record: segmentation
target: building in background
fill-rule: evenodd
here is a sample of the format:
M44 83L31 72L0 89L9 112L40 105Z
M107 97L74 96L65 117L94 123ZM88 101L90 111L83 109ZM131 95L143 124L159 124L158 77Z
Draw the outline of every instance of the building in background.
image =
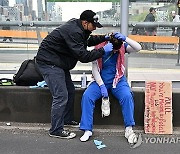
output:
M56 16L55 20L58 21L62 21L62 10L61 6L58 6L56 10Z
M9 0L1 0L0 3L0 20L6 20L7 15L8 17L8 12Z
M0 6L9 6L9 0L0 0Z
M16 4L23 4L21 5L25 8L22 10L24 10L23 14L24 16L28 16L29 14L29 9L28 5L27 0L16 0Z
M35 20L42 21L62 21L62 6L57 5L56 2L50 2L47 0L14 0L15 4L14 5L10 7L9 4L13 0L0 0L0 21L5 21L8 16L12 21L37 21ZM173 0L163 0L167 2L161 3L160 4L160 0L157 2L154 0L146 0L148 1L137 0L134 2L130 0L129 7L129 14L131 18L130 19L131 22L137 21L139 22L143 20L143 15L142 16L141 18L137 19L137 15L146 14L150 5L153 7L158 8L157 13L157 20L160 21L167 21L169 20L168 16L169 12L167 12L169 5L173 6L174 5ZM121 15L120 8L120 2L112 2L112 8L108 10L100 11L99 10L98 14L103 23L114 23L113 25L119 24ZM166 3L170 1L172 3ZM33 5L37 7L38 8L33 7Z
M38 21L42 21L44 17L43 14L44 16L43 11L43 7L42 0L37 0L37 5L38 9L37 7L38 11L37 9L38 13Z
M46 8L47 12L47 16L49 17L47 17L49 21L53 21L55 9L55 2L47 2L47 6L46 4L47 10Z
M10 21L27 21L36 20L36 14L34 10L33 9L33 1L31 0L15 0L15 4L13 6L9 6L9 0L0 0L0 21L4 21L8 18L12 20Z

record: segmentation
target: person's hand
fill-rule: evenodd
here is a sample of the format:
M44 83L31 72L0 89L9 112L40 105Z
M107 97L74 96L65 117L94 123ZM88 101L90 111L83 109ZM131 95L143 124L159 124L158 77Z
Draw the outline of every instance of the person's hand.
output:
M110 40L110 38L109 34L106 34L105 36L105 40L108 41Z
M124 41L126 40L126 36L125 36L119 32L116 32L113 34L116 39Z
M109 52L111 52L113 49L113 44L111 43L107 43L103 48L106 53Z
M108 94L107 89L104 84L100 86L101 93L103 97L108 97Z

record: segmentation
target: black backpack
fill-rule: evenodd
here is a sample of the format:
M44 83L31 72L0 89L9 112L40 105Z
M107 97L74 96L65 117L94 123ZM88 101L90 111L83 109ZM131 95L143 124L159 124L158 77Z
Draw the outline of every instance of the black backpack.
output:
M17 84L15 85L22 86L33 86L37 84L39 82L44 80L39 70L38 69L35 58L33 59L29 59L24 61L21 65L17 73L15 74L14 74L13 78L13 82Z

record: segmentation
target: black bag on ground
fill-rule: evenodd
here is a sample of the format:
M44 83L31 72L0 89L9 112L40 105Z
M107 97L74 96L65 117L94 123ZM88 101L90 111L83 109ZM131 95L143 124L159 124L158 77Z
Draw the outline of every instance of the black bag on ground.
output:
M38 69L35 58L33 59L29 59L24 61L21 65L17 73L15 75L14 73L13 80L15 84L16 82L16 85L23 86L33 86L37 84L39 82L44 80L41 74Z

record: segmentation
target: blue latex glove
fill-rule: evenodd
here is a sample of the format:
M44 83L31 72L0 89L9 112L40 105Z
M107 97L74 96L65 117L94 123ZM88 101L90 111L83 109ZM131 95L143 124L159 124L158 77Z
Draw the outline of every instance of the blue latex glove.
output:
M107 43L103 48L106 53L109 52L111 52L113 50L113 46L112 43Z
M37 84L39 87L43 87L47 86L47 85L45 81L40 81L42 82L38 82Z
M105 34L105 40L108 41L110 40L110 37L108 33L106 36Z
M108 97L108 94L107 89L104 84L100 86L101 93L103 97Z
M119 32L115 32L114 34L113 32L114 37L118 39L119 40L125 41L126 40L126 36L125 36Z

